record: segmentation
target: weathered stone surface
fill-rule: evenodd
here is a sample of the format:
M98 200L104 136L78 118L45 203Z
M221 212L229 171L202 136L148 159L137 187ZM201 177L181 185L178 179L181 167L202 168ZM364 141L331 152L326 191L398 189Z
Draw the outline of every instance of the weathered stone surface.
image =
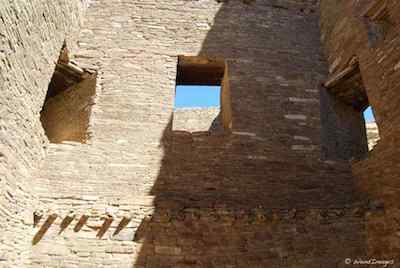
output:
M0 6L0 16L6 23L0 25L0 40L9 47L9 54L0 54L1 81L5 89L0 98L1 116L0 179L2 183L0 205L0 265L6 267L303 267L345 267L345 258L395 257L398 252L397 218L399 214L397 151L384 148L397 148L396 83L398 60L367 49L358 51L369 42L353 17L350 9L357 1L323 1L321 19L318 13L318 1L281 0L277 1L95 0L85 12L83 26L78 28L84 7L80 1L31 2L10 0ZM321 159L323 143L321 117L320 85L328 78L328 68L333 75L345 67L354 54L359 54L361 72L370 103L374 106L382 138L367 160L351 163L338 159ZM96 93L87 131L91 137L84 145L78 142L48 143L40 124L39 114L63 39L78 41L76 50L70 43L70 57L84 67L97 70ZM184 131L174 131L173 103L178 55L220 57L226 60L226 76L229 81L232 125L230 131L192 131L192 124ZM377 49L393 51L397 35L389 29L390 39ZM193 113L175 112L179 122L188 122ZM323 59L320 37L319 21L330 69ZM397 19L398 4L391 1L391 19ZM74 105L63 107L62 97L54 105L69 112ZM48 216L60 215L49 225ZM387 76L391 86L378 77ZM204 111L195 111L200 121ZM34 218L34 211L43 216ZM381 62L383 71L377 68Z
M59 243L67 240L72 253L61 262L83 263L88 259L100 267L104 264L104 257L96 257L93 252L104 253L112 265L119 267L182 267L193 265L201 267L222 267L226 265L241 267L267 266L272 263L286 265L284 259L297 259L296 267L308 267L312 261L326 266L343 261L349 252L362 256L364 249L364 233L362 217L350 216L351 224L345 225L345 218L304 217L302 211L320 207L345 207L356 202L349 166L345 163L330 165L320 162L320 146L319 85L326 74L325 63L321 60L317 12L309 14L304 11L316 8L311 2L281 1L282 7L259 1L247 5L238 0L225 3L206 1L134 1L130 4L118 1L97 1L88 10L80 39L80 49L75 56L82 66L98 66L97 93L89 128L93 136L87 145L69 144L51 145L47 159L35 176L38 186L35 191L50 209L66 211L72 203L78 213L87 213L90 217L81 230L72 234L66 229L60 236L56 227L42 239ZM232 132L196 132L172 131L181 111L175 111L176 118L172 122L174 90L178 55L197 55L218 56L226 59L232 104ZM117 236L112 236L122 218L118 215L101 239L95 238L105 209L114 205L119 212L131 213L133 221ZM299 219L277 213L248 212L260 207L288 209L298 208ZM37 246L33 259L39 265L46 253ZM347 241L340 252L335 245L343 240ZM299 240L311 242L301 247ZM321 241L331 241L324 248ZM88 200L83 195L97 197ZM123 249L128 242L130 250ZM289 219L282 223L281 216ZM133 234L134 240L126 241ZM90 245L83 251L84 244Z
M173 115L173 130L187 131L191 132L202 131L223 131L223 128L219 118L220 110L219 108L180 108L174 110Z
M78 0L43 1L35 0L30 1L17 0L13 1L1 1L0 6L0 174L0 267L27 267L31 264L33 214L36 208L41 206L34 188L36 181L32 176L34 168L39 166L45 154L45 147L47 143L40 121L39 113L42 107L47 88L57 60L59 52L65 39L73 51L73 44L78 35L81 20L86 3Z
M88 133L89 119L95 93L96 81L96 74L82 73L82 81L81 81L66 88L61 88L62 92L59 92L56 96L47 97L42 107L40 119L46 135L50 142L55 143L61 143L65 141L74 141L84 143L88 140L90 134Z
M391 259L395 258L398 264L400 257L400 239L396 235L399 219L400 190L399 179L400 171L398 163L399 155L399 143L400 119L398 111L400 101L399 94L399 85L400 74L397 68L400 56L398 49L399 41L400 2L393 0L379 1L375 0L363 1L337 1L321 0L321 23L322 39L332 74L341 72L352 57L358 58L362 81L370 104L373 108L379 131L380 140L364 161L357 161L353 163L353 170L359 190L370 199L377 199L384 203L385 211L380 214L374 214L366 218L368 254L375 257ZM367 130L371 128L367 124Z
M368 122L370 123L366 123L366 128L368 140L368 144L369 150L372 150L380 139L378 127L376 123L374 122Z

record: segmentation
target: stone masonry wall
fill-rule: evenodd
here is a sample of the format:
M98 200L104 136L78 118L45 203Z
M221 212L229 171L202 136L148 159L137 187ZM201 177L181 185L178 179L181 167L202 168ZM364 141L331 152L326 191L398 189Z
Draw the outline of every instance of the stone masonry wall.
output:
M219 116L220 112L220 108L214 107L208 108L183 108L175 109L173 113L173 124L172 126L173 130L177 130L193 132L200 131L222 131L223 129L220 117Z
M0 267L26 267L30 262L33 212L35 207L39 206L36 193L32 192L34 181L31 176L32 169L40 164L41 159L45 156L45 149L47 142L40 121L40 111L46 95L47 87L58 57L59 52L65 39L70 43L76 38L79 28L81 16L84 9L84 1L73 0L63 1L31 1L18 0L14 1L1 1L0 6L0 134Z
M50 145L45 163L34 174L34 189L41 202L37 208L38 214L43 214L35 229L32 267L271 267L339 267L347 256L364 256L365 233L362 217L368 209L355 191L349 165L344 162L321 162L319 86L328 73L320 49L317 1L223 1L143 0L137 1L97 0L89 7L74 58L83 66L98 69L96 96L89 128L92 137L87 144L69 143ZM227 60L232 108L232 131L195 133L172 131L173 102L178 55L222 56Z
M46 101L41 112L41 121L47 137L52 143L59 143L63 141L75 141L84 143L88 137L88 129L89 119L91 112L91 108L93 104L93 96L95 95L96 79L96 74L87 74L87 77L82 81Z
M367 123L366 124L366 128L368 139L368 144L369 150L372 150L380 139L379 132L377 125L375 122L369 122Z
M375 258L396 259L397 264L400 260L400 235L399 231L400 213L400 190L399 177L400 173L399 160L399 142L400 120L398 107L400 102L399 94L400 86L400 54L398 50L400 43L399 29L400 13L400 2L395 0L379 1L374 0L364 1L338 1L322 0L321 5L321 20L322 40L324 44L332 75L338 73L346 67L351 58L357 57L363 82L369 99L369 103L373 108L379 130L380 140L365 160L353 162L353 170L359 189L364 192L367 198L378 200L377 206L386 208L382 212L369 214L366 219L368 255Z

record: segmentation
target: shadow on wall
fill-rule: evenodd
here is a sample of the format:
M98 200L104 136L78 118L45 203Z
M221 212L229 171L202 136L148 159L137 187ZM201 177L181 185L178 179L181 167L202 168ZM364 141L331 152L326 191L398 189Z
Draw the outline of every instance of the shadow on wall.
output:
M89 119L95 93L97 73L93 71L82 69L73 62L69 60L68 50L64 41L53 75L49 84L48 89L41 113L40 119L47 137L51 143L61 143L64 141L73 141L83 143L87 142L88 136L87 130L89 125Z
M345 208L358 200L356 196L348 166L328 167L318 162L319 153L295 154L290 150L290 143L285 134L294 131L294 126L277 117L277 113L285 112L284 101L297 90L296 85L279 85L275 79L276 75L290 72L291 79L308 88L318 81L304 81L303 72L324 73L325 64L316 63L319 56L311 48L319 49L319 34L316 15L310 14L304 15L305 8L294 9L284 6L254 3L249 5L238 1L224 3L216 16L214 25L204 42L200 56L218 56L228 58L234 132L204 133L172 132L172 119L165 129L161 143L164 149L164 155L158 177L150 193L155 196L154 202L155 210L152 216L143 220L135 235L135 241L142 244L134 267L271 267L275 265L305 267L318 263L325 267L335 267L347 257L364 255L364 235L361 219L352 217ZM335 208L336 212L331 215L324 210L325 216L321 216L322 208ZM305 130L306 134L319 135L318 126L315 130ZM321 225L321 217L330 223ZM300 29L308 29L299 35ZM287 6L296 5L288 1Z

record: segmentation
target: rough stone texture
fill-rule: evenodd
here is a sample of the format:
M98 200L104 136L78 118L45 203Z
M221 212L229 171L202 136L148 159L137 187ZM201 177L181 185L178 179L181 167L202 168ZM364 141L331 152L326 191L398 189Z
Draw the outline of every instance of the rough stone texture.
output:
M202 131L223 131L219 116L220 109L211 107L212 108L183 108L175 109L173 113L173 130L187 131L191 132Z
M321 89L321 103L322 147L322 154L324 159L338 159L347 160L364 158L368 151L368 142L366 132L365 123L362 111L356 109L352 106L345 103L324 89Z
M379 1L374 0L362 1L339 1L321 0L321 20L322 40L325 46L330 68L332 74L339 72L345 68L352 57L357 56L362 78L370 104L373 108L379 130L380 140L365 160L353 162L353 171L359 188L369 199L378 199L380 204L385 207L384 212L366 218L368 237L367 243L369 256L400 259L400 236L399 232L400 212L400 186L399 181L400 169L398 163L400 158L399 143L400 120L398 107L399 103L400 55L398 49L400 42L399 36L400 2L395 0ZM375 34L370 25L385 26L385 31L380 34ZM367 8L375 3L378 8ZM385 12L377 12L381 9Z
M32 214L35 208L40 205L33 187L32 169L39 164L45 153L44 149L47 142L39 119L39 115L44 99L49 81L55 66L59 52L65 39L70 43L77 37L81 16L84 9L83 1L74 0L46 1L33 1L18 0L14 1L1 1L0 6L0 87L1 91L0 104L0 267L26 267L30 261L31 249L30 240L32 236Z
M376 123L374 122L368 122L370 123L366 123L366 128L368 140L368 146L369 150L372 150L378 142L380 138L379 133L378 127Z
M93 102L93 98L95 94L96 80L96 74L85 74L86 76L82 81L69 87L57 95L46 100L42 109L40 119L46 135L50 142L55 143L60 143L64 141L75 141L83 143L87 141L89 135L88 131L89 119Z
M87 145L70 143L50 146L45 164L35 174L37 196L47 205L40 209L48 211L38 225L39 230L51 213L60 215L43 237L33 248L34 267L78 266L85 267L258 267L264 267L270 263L286 267L310 267L313 263L325 267L334 267L348 256L363 256L365 236L362 217L358 216L364 206L354 191L349 165L345 163L321 162L319 88L327 72L320 50L317 8L312 1L281 1L275 4L259 1L246 4L241 1L222 3L215 1L104 1L95 1L88 10L75 57L82 66L94 66L98 69L97 94L89 129L93 136ZM201 55L224 57L227 62L232 112L232 129L228 132L186 132L172 131L173 100L178 55ZM123 213L131 213L132 220L118 237L112 235L121 221ZM78 215L66 230L59 234L63 220L72 210ZM83 214L88 215L88 221L79 232L72 231ZM110 227L102 236L108 219L108 212L115 216ZM259 224L256 215L256 209L261 209ZM340 209L330 216L329 209ZM350 207L348 214L340 211ZM339 251L336 244L344 245ZM273 208L279 212L274 217Z
M4 239L18 240L17 249L2 240L0 246L12 255L22 252L31 258L19 259L8 257L3 266L16 267L297 267L345 267L344 258L367 258L367 249L373 254L382 240L377 240L379 223L387 225L390 253L395 253L397 240L391 236L395 221L390 212L395 212L395 205L384 211L380 203L356 189L350 165L347 161L321 161L321 132L320 85L327 78L328 70L321 51L317 0L301 1L289 0L271 1L95 0L88 9L79 36L78 49L72 55L82 66L97 69L96 97L89 123L90 140L85 144L70 142L47 145L45 161L39 167L35 159L25 161L32 165L26 171L23 188L29 193L1 204L13 204L25 200L31 203L16 206L26 207L29 231L4 221L7 234ZM173 131L173 103L178 55L200 55L224 57L227 63L225 78L229 80L232 117L231 131L206 132ZM47 76L40 80L40 94L16 94L0 99L17 101L20 95L36 100L24 109L7 102L7 116L19 116L37 124L26 132L41 135L34 156L43 152L40 143L45 137L40 129L39 112L45 96L46 81L50 82L53 65L31 69L46 69ZM328 11L323 13L322 30L333 27L336 21L324 26ZM15 150L27 150L32 143L14 145ZM20 130L21 126L6 120L4 126ZM355 164L356 176L362 176L366 169ZM25 116L16 112L34 108L34 113ZM58 50L55 45L51 60L56 60ZM9 173L15 170L13 166L3 166ZM22 234L24 239L13 238L15 233ZM32 10L28 4L20 2L20 6ZM22 215L16 214L14 220L20 222ZM16 75L10 81L21 81ZM369 167L368 162L358 162ZM63 35L59 36L60 48ZM35 71L26 72L33 76Z

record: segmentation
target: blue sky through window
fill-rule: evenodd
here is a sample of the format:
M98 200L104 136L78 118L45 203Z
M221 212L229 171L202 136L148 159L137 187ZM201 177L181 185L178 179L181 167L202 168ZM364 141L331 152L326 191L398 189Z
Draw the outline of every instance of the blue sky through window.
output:
M375 118L374 117L373 112L370 106L364 111L364 117L366 122L375 122Z
M190 108L199 107L203 108L210 107L220 107L220 86L210 86L188 85L176 85L175 104L175 108Z

